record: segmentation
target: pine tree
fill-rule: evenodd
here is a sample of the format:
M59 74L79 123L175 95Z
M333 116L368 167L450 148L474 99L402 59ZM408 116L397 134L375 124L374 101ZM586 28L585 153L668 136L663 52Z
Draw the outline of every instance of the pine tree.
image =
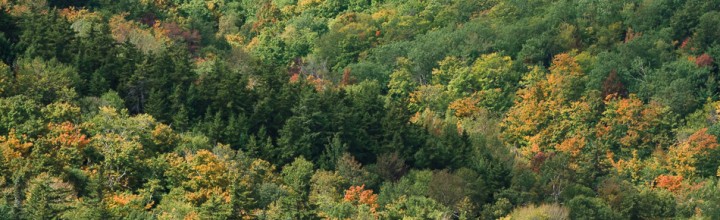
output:
M64 212L70 209L70 204L75 198L72 187L70 184L61 181L59 178L53 177L46 173L42 173L30 181L26 194L27 199L24 205L24 216L29 219L54 219L59 217Z
M141 113L145 112L145 105L149 96L148 92L151 87L149 78L148 77L148 70L153 66L148 58L144 58L140 63L138 63L132 75L123 81L123 92L126 96L125 100L128 107L128 110L132 113Z
M78 52L74 54L73 61L75 67L78 71L82 81L86 82L76 89L82 94L99 95L105 92L109 87L107 78L111 70L110 66L116 61L116 56L114 48L114 42L110 35L110 31L107 25L94 22L90 24L89 31L84 35L80 34L75 42Z
M22 54L27 57L39 57L48 60L55 58L64 63L70 63L76 50L73 46L75 38L69 22L58 14L56 10L52 10L46 13L30 13L24 17L20 23L22 31L19 37L19 41L14 48L18 54Z
M332 139L325 145L325 149L320 157L319 167L326 170L335 170L336 164L339 159L346 153L348 146L347 144L342 143L340 137L340 133L335 133Z
M144 113L150 114L156 119L161 122L169 122L169 114L170 114L167 101L165 94L162 90L154 88L150 90L149 95L147 102L144 106Z
M7 63L11 63L15 58L15 54L12 47L17 40L19 30L16 18L12 17L4 8L0 12L0 61Z

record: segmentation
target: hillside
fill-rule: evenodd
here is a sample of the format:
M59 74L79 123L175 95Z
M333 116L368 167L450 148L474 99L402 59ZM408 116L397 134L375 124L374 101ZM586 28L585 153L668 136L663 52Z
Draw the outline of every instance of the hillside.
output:
M0 0L0 219L720 219L720 150L717 138L720 133L720 48L720 0L655 1L507 0Z

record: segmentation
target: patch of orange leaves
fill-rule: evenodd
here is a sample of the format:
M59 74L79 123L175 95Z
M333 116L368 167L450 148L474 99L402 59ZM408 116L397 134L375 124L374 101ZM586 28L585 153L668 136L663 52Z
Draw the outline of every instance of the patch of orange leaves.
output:
M670 170L674 172L678 175L692 176L696 169L695 164L697 161L699 156L707 155L709 150L717 149L718 145L715 135L707 134L707 128L703 128L693 134L681 143L669 149L667 161Z
M378 209L377 198L378 198L377 194L374 194L372 190L364 190L365 185L364 184L361 186L351 186L345 193L344 200L351 203L356 206L364 204L370 207L370 210L375 216L376 212L377 207Z
M455 116L460 117L468 117L481 110L476 105L480 101L471 97L468 97L460 99L456 100L451 103L450 104L448 108L454 111Z
M583 137L570 137L570 138L563 140L560 144L556 146L556 150L568 153L572 156L574 157L579 155L580 151L584 148L585 144L585 138Z
M28 154L30 149L34 144L28 140L26 135L22 135L18 138L16 134L14 129L9 132L8 136L0 136L0 152L2 152L3 159L5 163L9 163L11 161L15 159L24 157Z
M82 134L80 129L72 123L68 122L64 122L60 124L49 123L48 127L50 131L58 132L56 136L49 138L49 143L55 146L64 147L72 147L80 149L83 149L86 145L90 143L90 139L86 137L86 135Z
M309 84L313 85L316 91L323 91L327 89L331 86L331 82L328 81L318 77L312 76L314 75L309 75L306 79Z
M96 12L92 12L88 9L82 8L79 9L71 6L72 7L64 8L60 10L59 9L59 14L64 17L69 21L72 22L76 21L80 19L84 19L88 18L95 19L99 19L103 18Z
M685 179L681 176L665 175L661 175L656 178L656 187L666 189L672 192L676 192L684 188L683 179Z

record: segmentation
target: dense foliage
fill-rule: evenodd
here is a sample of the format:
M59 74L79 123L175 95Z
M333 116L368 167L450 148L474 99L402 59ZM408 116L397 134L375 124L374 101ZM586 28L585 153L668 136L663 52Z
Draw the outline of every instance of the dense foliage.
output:
M720 219L720 150L717 138L720 133L720 69L715 61L720 55L720 0L655 1L433 0L0 0L0 219L522 219Z

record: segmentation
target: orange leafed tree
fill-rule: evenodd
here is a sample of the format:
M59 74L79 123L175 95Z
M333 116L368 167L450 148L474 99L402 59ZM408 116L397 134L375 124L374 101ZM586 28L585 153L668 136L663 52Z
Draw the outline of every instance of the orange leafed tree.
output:
M13 129L7 136L0 136L0 152L2 153L2 157L3 163L10 164L17 159L21 159L27 156L30 152L31 147L33 147L33 143L28 140L26 135L22 135L18 136Z
M640 150L642 154L646 154L651 150L660 145L668 143L668 139L664 134L662 117L668 109L655 102L646 104L632 93L628 98L610 98L605 102L606 108L600 121L596 127L596 135L600 141L608 143L620 151L614 152L624 157L630 156L631 150Z
M455 116L460 117L469 117L476 113L480 111L480 108L476 106L479 101L477 98L471 96L471 97L462 98L451 102L448 108L453 111L454 111Z
M84 150L91 141L82 131L80 127L70 122L64 122L59 124L49 123L48 126L49 133L44 137L40 139L38 143L44 145L52 159L56 161L60 167L77 165L78 166L82 163Z
M230 170L231 164L211 152L207 150L200 150L194 154L189 154L183 157L172 153L169 157L170 165L175 168L168 171L168 175L177 178L185 192L185 197L188 201L197 205L201 204L214 196L218 196L226 202L230 201L229 187L230 189L232 171Z
M656 185L657 187L666 189L672 192L675 192L683 188L683 176L663 175L661 175L656 178Z
M345 193L344 200L351 203L356 206L363 205L367 205L372 213L376 215L376 209L378 208L377 199L377 194L374 194L372 190L368 189L368 190L364 189L365 185L359 186L351 186Z
M583 73L575 58L567 54L559 54L554 59L548 75L536 82L532 82L525 88L519 89L518 94L519 99L509 111L503 123L505 130L505 141L521 148L521 152L528 158L540 151L551 151L558 150L578 153L584 146L581 136L587 129L587 121L591 119L592 113L590 106L584 99L578 97L574 92L579 90L575 88L581 85ZM566 140L574 137L574 140Z
M72 147L82 149L90 142L90 139L86 137L86 135L82 134L79 127L69 122L64 122L60 124L49 123L48 127L53 135L48 138L49 143L62 148Z
M692 177L695 176L696 164L700 157L708 155L710 150L713 150L719 147L715 136L707 133L707 128L703 128L694 133L684 141L670 148L667 154L667 169L673 172L677 175L688 177Z

